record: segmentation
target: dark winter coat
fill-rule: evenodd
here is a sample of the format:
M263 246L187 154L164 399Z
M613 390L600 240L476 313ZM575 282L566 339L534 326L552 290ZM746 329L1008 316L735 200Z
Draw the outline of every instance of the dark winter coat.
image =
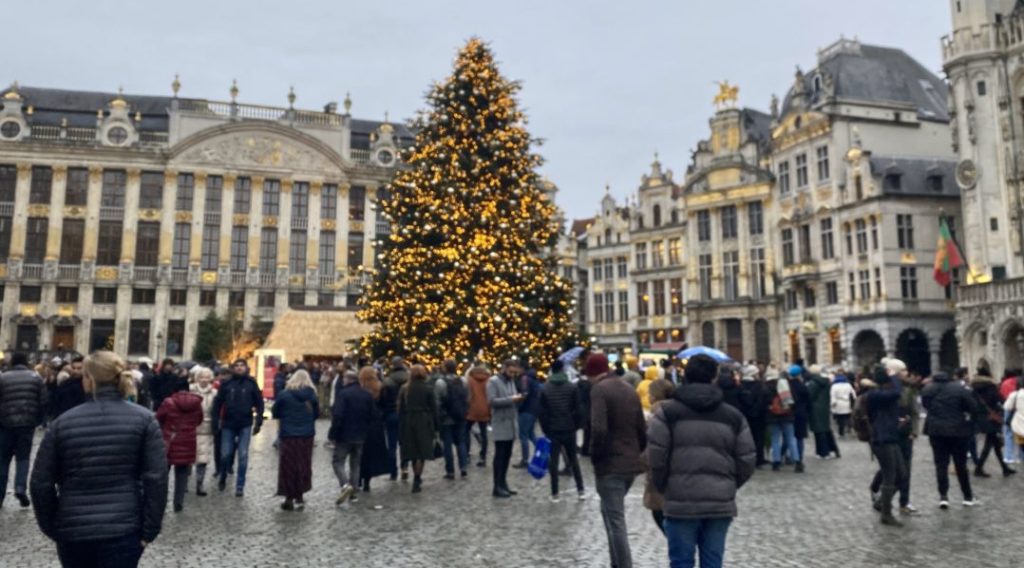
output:
M754 474L755 450L748 424L739 411L723 402L722 391L712 384L688 384L678 388L671 399L658 406L649 425L647 454L653 482L664 497L663 513L667 518L688 519L734 517L737 513L735 499L737 490Z
M264 403L262 394L255 380L247 375L235 375L221 384L214 402L212 417L217 422L214 429L225 428L235 430L253 426L255 410L255 425L258 430L262 425L264 409Z
M328 438L337 443L364 443L366 439L376 408L372 395L360 386L357 381L344 386L336 396L332 411L332 419Z
M397 411L398 399L400 392L403 387L409 380L409 370L404 367L395 367L384 377L380 398L381 407L385 414L389 414Z
M822 433L831 431L831 385L828 379L818 374L807 374L806 388L808 393L809 405L809 425L811 432Z
M800 380L790 379L789 383L794 402L793 409L793 420L795 437L799 439L807 438L810 413L811 410L810 397L807 386Z
M583 423L578 388L568 378L564 373L554 373L543 387L539 397L539 419L542 431L549 438L556 436L574 434Z
M280 371L275 374L273 382L273 386L274 398L276 399L285 388L288 380L288 375L285 373Z
M53 410L54 417L58 417L67 411L81 404L85 403L88 399L83 387L82 377L70 377L57 384L52 394L51 407Z
M173 369L161 369L160 373L154 376L150 382L150 395L154 409L159 409L164 399L170 396L177 390L177 386L181 380Z
M47 405L45 385L40 376L21 364L0 375L0 427L9 428L21 428L38 426L42 421Z
M114 539L138 533L143 541L152 542L160 532L168 493L168 469L160 427L151 411L124 400L114 387L105 385L98 388L94 400L68 411L51 423L36 455L31 478L31 499L38 525L44 534L58 542Z
M968 437L973 434L972 419L977 411L977 405L972 391L953 381L944 375L937 375L933 380L921 393L922 403L927 411L927 415L925 423L925 433L929 436L952 437Z
M900 406L900 399L902 391L902 386L898 380L892 380L886 387L880 386L871 390L867 394L863 395L869 420L871 425L871 443L875 445L894 444L898 443L905 437L901 431L901 419L903 415Z
M197 428L203 422L202 397L186 391L178 391L165 399L155 415L160 424L166 449L168 465L190 465L196 463L197 445Z
M399 394L399 420L401 457L403 461L430 460L434 458L434 441L438 426L435 397L432 386L422 379L411 379Z
M596 475L620 474L625 475L642 473L647 468L642 454L646 447L646 424L639 398L634 389L622 379L612 374L607 374L595 380L590 392L591 459Z
M1003 412L999 388L991 378L985 377L979 377L972 381L971 386L977 398L979 405L975 422L975 427L979 433L988 434L997 434L1001 432ZM990 417L999 417L998 421L990 420Z
M766 394L766 389L764 383L757 381L742 381L740 387L738 395L739 410L749 422L756 420L763 421L766 411L767 403L765 402Z
M717 381L717 385L721 392L722 396L722 402L738 409L740 405L739 398L739 387L732 375L731 370L726 374L720 375Z
M541 383L531 371L523 375L518 382L517 389L524 397L518 408L518 414L531 414L535 416L540 413L540 394L543 385Z
M368 428L361 456L360 476L365 479L370 479L377 476L391 473L391 464L386 443L385 427L383 413L380 409L378 402L374 400L374 410Z
M281 438L311 438L315 436L315 421L319 413L319 403L315 389L306 387L292 390L285 389L278 394L272 408L272 416L279 421L279 434Z

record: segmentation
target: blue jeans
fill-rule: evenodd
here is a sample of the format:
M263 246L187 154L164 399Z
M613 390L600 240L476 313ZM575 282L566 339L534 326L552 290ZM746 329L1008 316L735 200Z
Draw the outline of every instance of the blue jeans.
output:
M791 457L796 462L802 461L802 456L799 450L796 438L794 432L794 424L791 422L778 422L769 424L771 443L771 454L773 464L781 463L782 459L782 445L784 440Z
M530 449L530 443L535 442L535 433L536 415L529 413L520 412L518 415L518 434L522 450L522 462L529 462L532 457L532 453Z
M14 494L19 495L26 495L29 475L31 450L35 428L29 426L25 427L7 428L0 427L0 501L2 501L7 489L10 462L13 458L16 462L15 469Z
M236 489L244 489L247 468L249 448L252 430L251 425L240 429L222 428L221 433L221 480L226 479L228 469L230 468L234 453L237 448L238 456Z
M455 457L457 457L460 472L466 472L468 465L468 451L467 440L468 430L464 422L460 422L453 424L443 425L441 431L446 474L454 474L454 465ZM455 448L455 455L453 457L453 445Z
M674 519L666 517L663 522L663 526L667 540L671 568L690 568L695 566L695 553L699 553L700 568L721 568L723 561L727 534L732 518L682 519Z
M399 432L399 417L397 412L389 412L384 415L385 424L386 446L387 444L389 473L392 479L397 478L398 472L397 456Z
M1004 461L1009 462L1014 462L1019 461L1019 448L1015 441L1013 432L1010 426L1010 411L1004 411L1004 424L1003 428L1004 442L1003 452L1004 454Z

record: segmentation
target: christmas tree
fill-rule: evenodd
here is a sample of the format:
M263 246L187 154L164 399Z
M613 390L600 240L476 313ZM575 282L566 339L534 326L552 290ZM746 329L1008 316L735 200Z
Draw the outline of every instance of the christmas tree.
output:
M415 143L402 154L405 166L394 175L388 197L377 204L378 212L393 225L391 235L377 245L377 265L362 301L361 319L374 325L373 331L361 339L361 348L374 356L397 354L413 355L430 364L445 358L472 358L479 355L492 363L511 356L524 356L543 366L556 356L572 332L572 284L556 274L551 248L558 238L555 206L541 189L536 170L542 159L531 151L532 140L525 128L526 121L515 100L520 85L501 76L488 45L474 37L459 52L452 75L426 95L430 107L417 118Z

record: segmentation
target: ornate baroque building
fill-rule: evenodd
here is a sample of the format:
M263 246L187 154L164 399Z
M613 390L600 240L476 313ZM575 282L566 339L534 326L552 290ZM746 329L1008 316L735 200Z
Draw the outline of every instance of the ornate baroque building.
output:
M342 114L332 102L319 112L294 108L295 93L289 92L287 108L238 103L234 85L228 102L178 97L177 78L172 98L14 87L4 93L0 113L0 256L3 297L0 345L10 349L88 351L105 346L128 356L188 356L194 345L198 323L210 310L233 313L247 326L270 321L289 306L348 306L360 295L364 266L372 264L374 240L390 231L387 222L377 219L373 206L397 161L398 149L412 139L405 127L352 118L347 96Z

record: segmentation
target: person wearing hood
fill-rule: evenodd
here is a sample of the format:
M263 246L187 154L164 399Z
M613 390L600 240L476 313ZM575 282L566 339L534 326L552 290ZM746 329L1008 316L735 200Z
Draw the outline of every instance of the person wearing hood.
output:
M977 477L990 477L984 470L984 466L990 452L994 449L995 457L1001 468L1004 478L1017 473L1004 462L1002 428L1004 420L1003 410L998 387L993 378L989 375L978 374L970 383L978 402L979 410L975 422L977 431L985 436L984 446L978 460L974 473Z
M542 431L551 442L550 457L548 465L551 488L551 501L555 503L559 502L559 475L558 470L560 455L565 451L568 467L571 471L575 481L579 500L583 500L585 496L584 484L577 455L576 440L576 432L582 422L580 395L576 385L570 382L564 370L564 362L556 359L551 366L551 374L541 391L539 397L539 419Z
M649 397L649 388L652 383L660 377L659 368L655 366L650 366L645 369L643 378L635 388L637 394L640 400L645 415L649 415L651 409L651 405Z
M178 512L183 510L184 497L186 493L192 464L196 462L197 436L197 428L204 420L202 397L189 392L187 383L178 383L178 390L164 399L156 413L156 418L161 427L164 443L166 447L167 463L174 471L173 511Z
M409 372L402 357L396 356L391 359L391 369L385 376L379 404L384 414L385 428L391 471L390 477L393 481L398 478L398 464L399 427L398 402L399 392L409 380ZM408 463L402 463L402 480L408 480Z
M848 427L849 429L850 419L857 397L853 387L842 370L839 370L834 377L832 385L830 388L830 409L837 425L840 438L845 437Z
M290 510L304 507L303 494L312 489L312 461L315 432L315 421L319 413L319 404L315 387L307 371L302 368L292 374L276 397L272 410L272 416L279 421L279 454L277 495L286 497L281 509Z
M239 357L232 365L231 378L221 384L214 400L211 416L214 421L213 430L220 431L221 441L221 468L218 489L223 492L226 487L226 479L237 449L238 462L235 497L243 497L248 461L248 454L251 437L258 434L262 426L264 410L264 402L262 394L255 380L249 374L249 369L246 360Z
M900 401L902 390L901 381L887 373L886 368L878 367L874 373L876 387L870 390L863 396L871 431L870 440L872 452L879 463L881 477L880 490L875 500L875 508L881 512L881 524L899 527L903 524L892 515L892 501L903 478L907 476L907 469L900 446L901 434L900 429L905 419L900 408Z
M740 387L738 395L739 409L747 421L752 435L755 451L755 467L760 467L768 463L765 457L765 443L767 427L766 420L766 390L763 381L759 380L759 368L752 364L743 367Z
M794 420L795 410L794 396L791 387L792 381L785 378L774 367L770 366L766 373L767 386L765 392L765 416L771 440L771 451L772 471L780 471L782 464L783 445L795 463L795 472L802 473L804 469L799 445L795 436Z
M902 456L905 470L899 481L899 511L901 515L910 516L919 514L918 510L912 505L910 500L912 473L913 451L913 445L919 431L918 423L920 414L917 403L918 390L914 376L909 373L905 363L901 359L887 358L882 361L884 372L901 384L901 392L899 403L900 420L898 432L899 438L898 443ZM882 483L882 474L880 470L871 484L871 491L876 494L880 492Z
M699 554L701 568L722 567L728 528L737 513L736 493L753 475L755 464L754 445L747 422L739 411L723 402L721 390L712 384L717 373L717 363L708 356L698 355L689 360L684 375L686 382L656 411L649 427L647 456L654 485L664 496L664 527L668 542L669 558L672 566L694 566L694 554Z
M806 375L810 409L809 420L809 425L815 439L815 453L821 459L829 459L834 452L836 458L841 457L832 429L831 418L831 385L828 378L823 376L821 367L815 364L810 366Z
M932 447L936 471L940 508L948 510L949 463L952 458L963 497L963 505L967 507L979 504L974 497L967 468L967 456L968 440L973 434L972 422L967 417L976 416L978 406L972 392L953 382L947 373L936 373L931 383L921 393L922 403L927 412L924 429Z
M479 363L469 369L467 373L467 382L469 393L469 407L467 412L465 425L466 429L466 449L467 455L471 455L472 433L472 429L475 424L478 431L475 436L480 446L479 458L477 462L477 467L485 467L488 447L488 428L491 418L491 408L487 398L487 385L491 375L490 369Z
M622 378L636 390L642 379L642 376L639 369L638 358L634 355L625 355L624 360L626 371ZM641 402L645 398L641 395ZM645 410L647 410L648 406L645 406Z
M810 394L804 381L805 370L801 365L797 364L791 366L789 370L789 384L793 398L793 415L794 435L797 443L799 460L789 457L793 461L802 461L806 455L804 440L808 437L809 423L811 408Z

